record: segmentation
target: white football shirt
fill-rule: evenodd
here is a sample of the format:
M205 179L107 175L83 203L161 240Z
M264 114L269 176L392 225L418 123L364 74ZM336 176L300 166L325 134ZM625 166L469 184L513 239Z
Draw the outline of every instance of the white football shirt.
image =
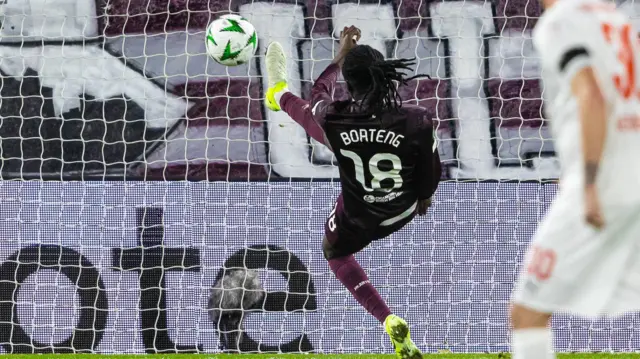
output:
M584 164L581 135L581 124L576 101L571 92L571 80L578 71L588 66L592 67L608 105L607 133L597 181L602 206L640 203L640 49L637 33L626 15L616 10L614 5L604 1L592 0L562 0L542 15L533 33L534 44L541 58L544 100L556 151L562 166L561 191L580 202L584 187Z

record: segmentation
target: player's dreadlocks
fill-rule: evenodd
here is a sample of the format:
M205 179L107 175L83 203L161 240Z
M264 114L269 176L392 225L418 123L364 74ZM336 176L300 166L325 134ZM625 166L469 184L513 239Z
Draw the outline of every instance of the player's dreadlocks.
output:
M360 107L365 106L378 114L386 110L398 110L402 104L402 100L397 88L402 85L406 85L410 80L421 77L429 77L425 75L419 75L411 77L406 77L406 71L412 71L411 67L415 64L414 59L385 60L381 52L367 45L358 45L349 51L345 57L342 73L351 94L360 96Z

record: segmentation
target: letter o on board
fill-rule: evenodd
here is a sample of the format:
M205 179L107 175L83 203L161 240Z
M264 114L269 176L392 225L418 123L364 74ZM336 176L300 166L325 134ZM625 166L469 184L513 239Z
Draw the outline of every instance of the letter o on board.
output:
M108 314L108 301L104 284L97 270L88 259L79 253L71 249L55 245L38 245L20 249L4 261L0 268L0 343L7 353L60 353L91 352L95 350L103 336ZM35 341L23 330L19 323L17 301L20 285L31 275L41 269L56 270L65 276L78 287L80 313L78 322L71 336L64 341L52 344Z

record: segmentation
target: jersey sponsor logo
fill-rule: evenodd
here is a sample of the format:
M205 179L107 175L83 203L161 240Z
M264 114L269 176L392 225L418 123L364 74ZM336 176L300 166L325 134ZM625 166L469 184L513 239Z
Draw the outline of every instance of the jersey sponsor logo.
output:
M370 203L386 203L394 200L402 195L403 194L402 190L397 192L392 192L387 194L383 196L365 195L363 198L365 202Z
M591 3L589 4L584 4L580 6L580 9L584 11L591 12L612 12L616 11L616 7L614 4L608 3Z
M640 117L636 115L627 115L629 116L624 116L618 119L616 123L618 131L623 132L634 132L640 130Z

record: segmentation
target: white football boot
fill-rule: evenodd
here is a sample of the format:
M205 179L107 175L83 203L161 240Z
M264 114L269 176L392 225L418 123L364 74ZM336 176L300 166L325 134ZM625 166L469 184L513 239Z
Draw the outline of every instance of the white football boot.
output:
M276 94L286 89L287 87L287 69L286 56L282 47L278 42L271 42L268 47L265 58L265 65L267 74L268 88L265 97L266 107L273 111L279 111L281 110L279 102L276 98Z

